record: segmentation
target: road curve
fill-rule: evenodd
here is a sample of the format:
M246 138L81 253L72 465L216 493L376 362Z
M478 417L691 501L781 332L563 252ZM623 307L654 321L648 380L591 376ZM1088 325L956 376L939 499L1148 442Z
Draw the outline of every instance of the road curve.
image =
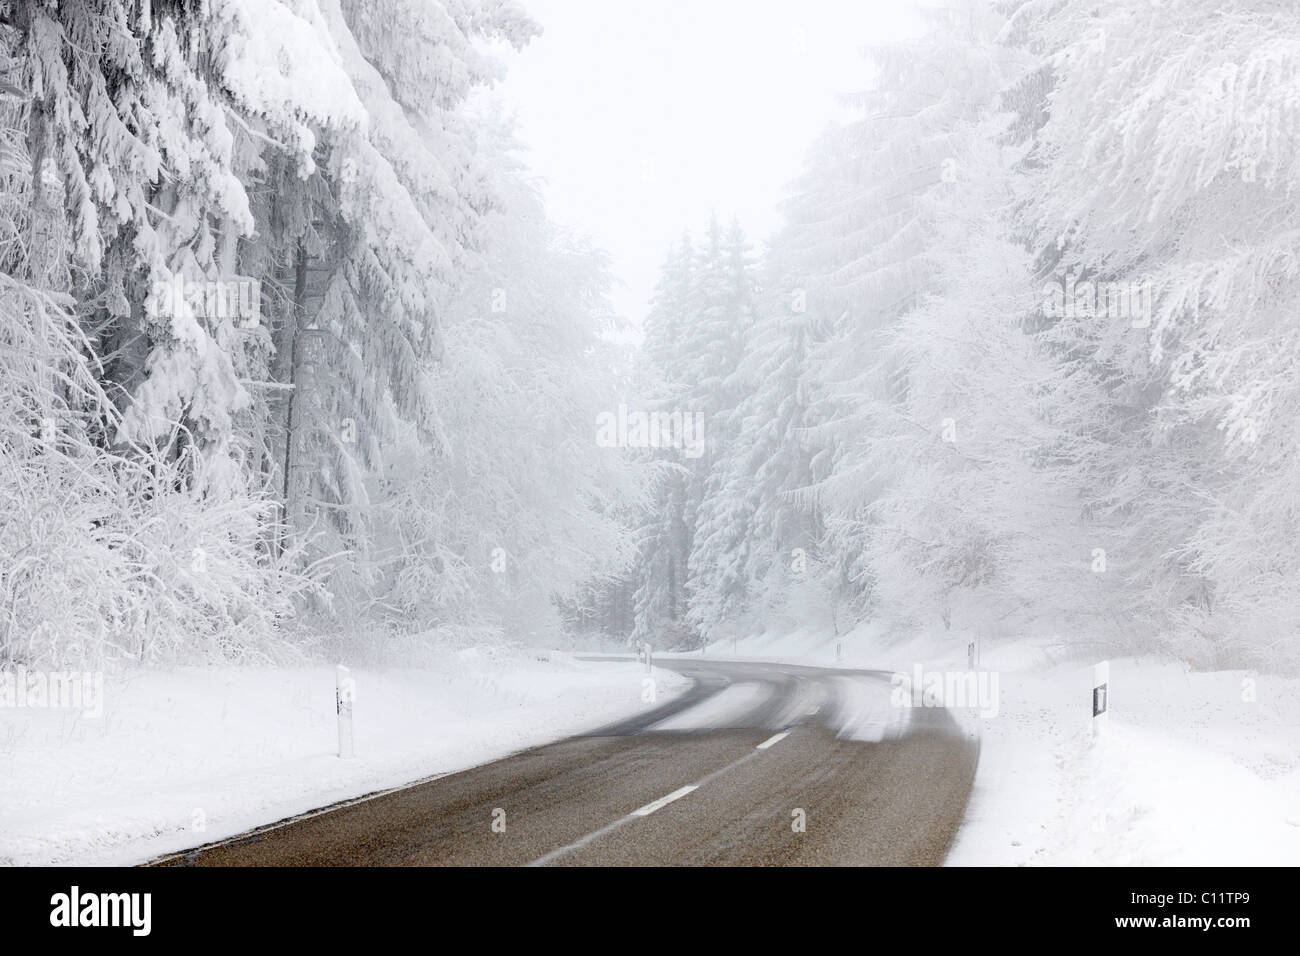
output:
M978 759L978 742L946 709L892 707L888 673L681 657L655 662L695 681L687 692L636 717L495 762L305 816L155 861L155 865L202 866L813 865L937 865L942 863L964 812Z

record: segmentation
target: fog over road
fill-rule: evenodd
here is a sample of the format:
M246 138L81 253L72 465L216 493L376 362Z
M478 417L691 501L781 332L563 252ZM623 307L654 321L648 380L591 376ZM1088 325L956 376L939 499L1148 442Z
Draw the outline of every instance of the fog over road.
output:
M632 719L497 761L328 809L158 861L164 865L367 865L936 865L942 863L963 815L978 759L978 740L946 709L891 707L889 673L696 658L663 658L655 665L680 672L695 682L687 692Z

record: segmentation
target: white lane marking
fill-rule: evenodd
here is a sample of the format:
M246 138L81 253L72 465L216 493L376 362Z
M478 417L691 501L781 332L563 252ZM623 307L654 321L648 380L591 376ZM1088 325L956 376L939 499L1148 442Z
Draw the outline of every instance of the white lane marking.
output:
M565 846L558 848L526 865L532 867L548 866L561 858L594 842L640 818L635 813L631 813L619 818L599 829ZM696 784L683 788L687 792L702 787L739 766L758 756L757 751L750 751L731 763L710 773Z
M687 785L632 812L631 816L644 817L653 813L672 802L698 789L698 785Z
M776 734L765 741L757 745L757 750L764 750L769 748L789 735L789 731L783 731Z

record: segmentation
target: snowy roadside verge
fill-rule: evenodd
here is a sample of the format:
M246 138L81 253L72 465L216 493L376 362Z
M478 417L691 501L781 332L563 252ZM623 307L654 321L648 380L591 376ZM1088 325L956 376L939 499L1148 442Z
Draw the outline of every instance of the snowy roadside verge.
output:
M448 658L445 666L415 670L355 668L355 759L338 759L334 668L140 670L106 678L103 715L96 720L74 710L0 707L0 861L0 865L128 865L227 837L309 810L427 777L464 769L655 707L643 699L644 667L634 663L583 662L562 654L471 650ZM654 674L658 704L683 690L690 681L657 667Z
M996 651L986 657L985 666L1001 673L1000 715L982 722L981 763L966 819L948 859L948 865L1277 866L1300 863L1300 681L1230 671L1193 673L1182 663L1128 658L1110 661L1109 728L1095 743L1090 731L1090 667L1073 664L1014 669L999 663Z
M1236 671L1196 672L1180 661L1111 657L1109 728L1095 744L1091 734L1091 660L1061 659L1067 649L1061 640L1025 640L981 646L980 668L997 676L997 714L986 718L968 710L954 712L964 726L977 728L981 738L981 755L971 801L946 863L952 866L1062 865L1145 866L1295 865L1300 862L1300 680ZM711 646L709 656L881 670L910 676L918 665L928 672L964 672L968 636L953 632L900 639L869 624L839 638L811 626L793 633L767 634Z

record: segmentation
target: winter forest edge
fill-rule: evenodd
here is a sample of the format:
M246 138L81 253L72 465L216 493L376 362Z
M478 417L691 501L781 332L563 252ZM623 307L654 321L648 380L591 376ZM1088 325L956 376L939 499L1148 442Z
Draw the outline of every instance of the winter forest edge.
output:
M1292 675L1300 668L1300 149L1300 21L1293 5L1275 0L1138 4L1090 0L981 0L927 12L924 36L871 51L853 121L827 129L789 193L783 229L758 248L735 222L703 221L670 250L638 347L611 304L605 255L550 222L509 123L474 99L502 73L490 45L526 46L541 29L514 0L0 1L0 667L289 661L383 647L638 642L676 650L812 622L841 634L868 620L898 634L928 628L1010 640L1027 635Z

